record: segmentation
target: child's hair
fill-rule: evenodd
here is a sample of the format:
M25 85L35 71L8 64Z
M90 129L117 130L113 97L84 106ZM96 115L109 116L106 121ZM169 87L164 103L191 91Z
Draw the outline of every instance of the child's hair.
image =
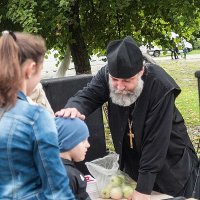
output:
M22 81L22 65L27 59L31 59L35 62L37 67L43 62L44 57L46 50L45 43L42 37L26 33L12 32L4 31L0 39L0 107L5 107L6 108L14 105L16 101L17 94L20 89Z

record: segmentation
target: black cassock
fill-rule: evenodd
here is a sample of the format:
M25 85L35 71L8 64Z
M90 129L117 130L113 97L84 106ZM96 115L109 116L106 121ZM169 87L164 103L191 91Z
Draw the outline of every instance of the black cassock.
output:
M144 82L144 87L142 93L134 105L124 107L113 104L109 95L108 75L107 66L103 67L86 87L69 100L66 107L76 107L79 111L87 116L104 103L108 101L108 114L109 124L114 145L116 152L120 154L120 165L133 179L137 181L137 185L136 190L142 193L149 194L154 190L174 196L181 195L186 197L190 197L193 189L195 175L198 163L198 159L192 144L190 140L182 117L175 105L175 100L181 91L179 87L171 77L159 66L152 64L147 64L145 68L145 72L142 78ZM132 122L132 130L134 134L133 143L135 147L131 148L128 135L129 132L128 123L129 118Z

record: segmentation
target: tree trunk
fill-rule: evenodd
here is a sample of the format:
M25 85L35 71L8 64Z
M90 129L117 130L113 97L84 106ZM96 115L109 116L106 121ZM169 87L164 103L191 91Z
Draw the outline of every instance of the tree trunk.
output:
M68 45L67 44L66 54L65 52L64 59L62 61L60 66L56 74L56 77L61 77L65 76L65 74L69 67L70 63L71 53Z
M79 0L74 0L72 3L70 12L70 16L69 31L71 33L72 37L72 43L71 41L69 45L70 47L71 53L73 60L76 72L76 74L89 74L91 73L91 69L89 59L89 57L86 45L84 39L82 35L82 32L80 24L79 11Z

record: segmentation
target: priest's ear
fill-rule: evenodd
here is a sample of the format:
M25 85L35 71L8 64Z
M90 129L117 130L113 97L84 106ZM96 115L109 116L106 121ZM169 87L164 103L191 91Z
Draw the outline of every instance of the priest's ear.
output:
M138 73L141 78L144 73L144 67L142 67L142 70Z

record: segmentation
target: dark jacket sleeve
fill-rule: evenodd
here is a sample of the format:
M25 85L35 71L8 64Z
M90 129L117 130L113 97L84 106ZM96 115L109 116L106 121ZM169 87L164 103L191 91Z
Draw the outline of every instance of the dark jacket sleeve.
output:
M74 96L69 99L65 107L66 108L70 108L74 107L78 109L81 113L87 116L90 114L105 103L108 99L109 95L109 90L107 80L107 76L106 67L104 67L100 69L96 76L94 76L90 83L86 86L88 87L84 87L83 90L78 91Z
M84 175L77 169L69 166L65 166L67 174L68 174L69 178L69 183L73 193L74 194L76 199L79 200L86 200L86 199L90 200L90 198L87 192L86 191L87 183L85 179L84 181L81 177L81 176L84 177Z
M158 94L159 95L152 94L155 96L154 101L150 107L145 124L144 130L143 141L141 145L141 155L139 173L136 190L142 193L150 194L153 189L154 183L157 175L161 169L164 164L166 157L167 152L169 145L170 137L172 128L173 118L173 114L175 106L174 105L174 95L173 91L172 91L162 97Z

